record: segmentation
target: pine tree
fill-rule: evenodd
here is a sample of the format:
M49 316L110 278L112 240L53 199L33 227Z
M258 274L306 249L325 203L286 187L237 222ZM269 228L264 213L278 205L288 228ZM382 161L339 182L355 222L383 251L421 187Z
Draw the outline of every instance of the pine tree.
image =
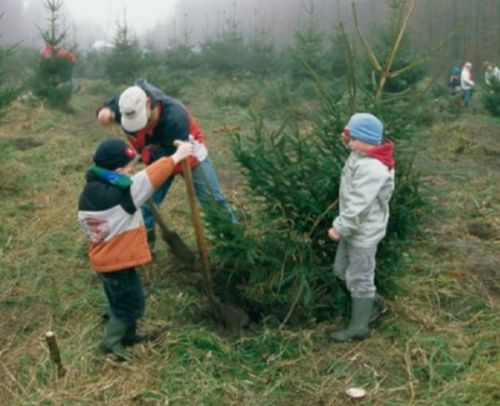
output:
M311 79L311 70L321 77L325 77L329 73L328 62L324 41L326 36L318 27L320 26L314 14L313 2L306 8L308 18L303 29L295 32L295 38L294 45L291 50L292 60L290 68L291 77L297 85L304 79Z
M344 78L348 73L348 66L346 62L346 45L341 33L336 31L332 38L328 58L331 62L331 71L334 78Z
M482 100L485 108L488 111L495 117L500 117L500 80L490 79L490 86L487 86Z
M35 94L48 102L52 106L65 110L69 110L69 104L73 89L73 85L72 80L75 61L67 51L61 52L67 33L60 21L61 18L60 11L63 5L62 0L46 0L44 5L49 12L49 22L47 28L43 30L39 28L40 33L45 45L48 54L40 58L40 62L37 70L33 78L32 87Z
M198 65L196 58L197 56L193 50L194 49L191 38L192 32L189 26L189 22L190 20L188 14L185 14L181 40L174 36L169 42L168 48L165 53L165 58L164 63L170 71L183 72L195 69ZM174 28L175 26L175 19L174 21Z
M351 40L346 42L346 64L349 68L347 89L333 89L323 84L320 76L311 69L307 69L316 82L321 107L313 129L301 130L298 123L291 121L276 129L267 129L260 117L255 117L255 129L252 135L243 137L235 135L233 150L244 171L247 190L245 204L238 213L239 225L231 225L220 216L210 216L209 224L214 257L221 266L216 278L219 294L241 305L254 317L274 316L283 322L298 322L328 319L347 310L349 297L344 287L334 276L332 270L335 248L326 233L338 211L338 191L341 172L348 152L338 136L350 115L357 111L370 111L379 116L386 125L386 136L412 138L416 133L415 117L407 113L415 100L387 98L386 83L389 76L406 68L395 69L393 63L396 59L411 10L397 9L403 14L381 64L364 38L366 50L373 59L378 78L370 94L360 90L364 72L353 69L357 64ZM379 247L377 282L378 290L385 294L394 294L397 290L396 276L403 271L402 260L402 246L418 229L418 215L423 203L418 190L419 178L413 169L411 152L397 146L397 187L391 202L391 216L387 236ZM343 29L342 37L348 39ZM411 70L413 61L407 68Z
M397 36L401 21L402 15L401 1L397 0L389 3L389 8L391 12L391 18L390 22L382 27L379 34L376 37L378 41L374 48L374 54L378 56L379 60L386 61L390 56L387 52L392 49L394 38ZM424 64L419 64L410 69L404 70L396 75L389 75L384 84L384 93L389 94L416 91L415 86L419 84L424 77L426 72ZM395 72L411 64L418 57L411 47L409 31L405 30L402 34L398 47L398 51L395 55L391 63L391 73ZM381 71L374 70L372 65L367 60L364 66L367 71L367 86L375 86L375 83L380 79Z
M243 72L247 66L247 48L242 34L236 22L231 22L228 28L224 30L221 34L214 38L206 40L202 45L202 62L211 70L226 77L233 77Z
M141 57L141 51L137 39L131 35L126 19L121 23L117 22L117 30L113 42L113 50L107 55L106 64L106 74L109 81L113 84L117 85L130 84L141 75L142 66L144 62Z
M4 114L6 109L17 96L19 94L20 88L19 86L13 86L7 78L5 69L9 59L15 51L15 47L8 47L0 46L0 117ZM0 21L3 17L3 14L0 14Z
M253 74L259 77L264 77L277 72L277 55L274 47L271 41L269 32L265 30L255 31L254 36L250 42L249 49L248 67Z

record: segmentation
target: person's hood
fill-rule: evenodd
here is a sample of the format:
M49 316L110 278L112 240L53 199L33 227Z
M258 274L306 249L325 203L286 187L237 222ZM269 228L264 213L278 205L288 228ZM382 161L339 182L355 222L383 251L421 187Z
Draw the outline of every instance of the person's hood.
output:
M365 153L366 155L377 159L387 166L390 170L395 167L395 163L393 155L394 153L394 145L392 141L388 140L382 144L371 149Z

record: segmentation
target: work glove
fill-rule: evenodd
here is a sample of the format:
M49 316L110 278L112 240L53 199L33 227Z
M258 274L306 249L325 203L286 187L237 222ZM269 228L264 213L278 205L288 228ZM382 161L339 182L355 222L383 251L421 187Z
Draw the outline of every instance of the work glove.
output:
M202 162L206 159L208 155L208 151L205 145L202 143L196 140L193 135L190 134L188 140L189 138L189 142L193 144L194 148L193 156L197 159L198 162Z
M176 141L175 146L176 144L177 148L176 152L172 155L172 159L173 159L175 164L176 164L190 156L193 155L194 147L192 143L188 142Z

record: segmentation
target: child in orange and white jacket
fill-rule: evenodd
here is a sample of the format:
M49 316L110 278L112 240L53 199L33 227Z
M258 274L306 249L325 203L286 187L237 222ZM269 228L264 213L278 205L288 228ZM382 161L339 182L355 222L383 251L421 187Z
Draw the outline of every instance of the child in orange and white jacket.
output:
M130 177L129 173L133 170L136 160L136 151L122 140L112 139L101 142L93 158L95 165L90 168L86 176L86 183L80 197L78 207L78 219L89 240L88 250L91 267L102 281L104 290L110 306L111 314L101 348L106 353L111 353L121 360L126 360L130 358L122 345L131 345L141 341L142 337L136 333L137 320L144 315L145 301L140 278L134 267L151 262L151 253L148 246L145 226L140 208L159 186L165 182L179 162L193 154L193 145L188 142L181 142L175 153L170 156L161 158L145 169Z

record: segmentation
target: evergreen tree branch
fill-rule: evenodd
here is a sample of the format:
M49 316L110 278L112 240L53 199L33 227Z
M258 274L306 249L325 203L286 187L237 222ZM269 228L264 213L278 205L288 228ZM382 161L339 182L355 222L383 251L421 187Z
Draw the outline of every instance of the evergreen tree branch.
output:
M374 102L378 103L379 100L393 64L396 54L400 47L403 37L407 30L409 22L416 9L416 0L405 0L403 6L401 6L401 16L398 20L398 23L396 28L397 34L392 45L387 54L387 58L386 59L378 81L376 90L374 96Z
M456 35L458 29L453 30L444 40L430 50L428 52L411 63L399 69L394 71L389 74L389 78L396 77L401 74L411 70L429 61L431 57L444 47L448 41Z
M377 71L381 71L382 67L377 58L375 54L368 43L360 28L360 26L355 5L353 1L352 6L355 29L361 41L367 55L372 64Z

